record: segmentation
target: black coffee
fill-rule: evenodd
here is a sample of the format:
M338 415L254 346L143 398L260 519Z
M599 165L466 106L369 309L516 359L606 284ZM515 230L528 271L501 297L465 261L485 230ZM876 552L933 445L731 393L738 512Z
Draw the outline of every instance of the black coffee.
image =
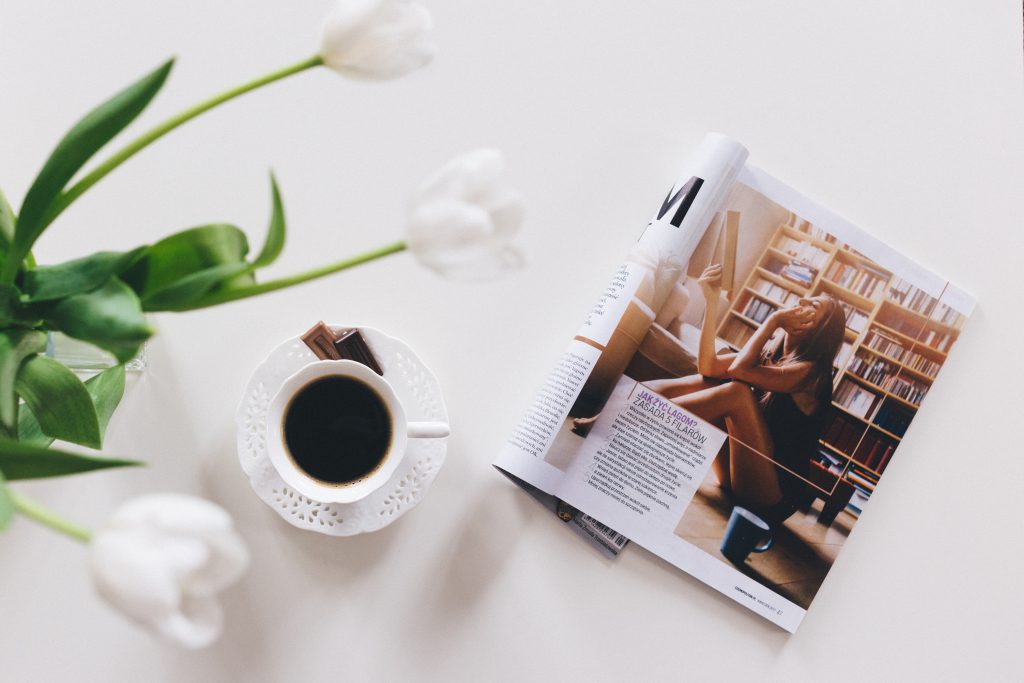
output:
M291 400L285 411L284 436L287 448L297 466L311 477L327 484L340 485L354 483L372 473L382 462L390 447L392 436L391 418L383 400L373 388L356 379L347 377L326 377L307 384Z

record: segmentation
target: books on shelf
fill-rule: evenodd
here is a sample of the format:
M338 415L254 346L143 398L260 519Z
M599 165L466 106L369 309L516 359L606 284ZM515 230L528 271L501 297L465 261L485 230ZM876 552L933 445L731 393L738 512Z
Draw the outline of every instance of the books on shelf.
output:
M918 337L918 341L925 345L936 349L943 352L947 352L955 339L955 335L949 332L940 332L930 328Z
M863 511L875 488L880 478L875 473L853 466L846 472L845 476L846 480L854 485L854 491L848 504L848 509L858 516Z
M927 393L929 386L918 380L903 376L892 376L885 379L879 386L892 394L909 402L915 405L919 405Z
M858 467L855 462L851 469L858 472L861 476L864 485L872 488L878 484L881 475L878 472L866 471Z
M777 254L773 253L771 257L761 264L764 269L796 284L803 288L809 288L818 276L818 269L797 259L782 260Z
M904 335L920 344L925 345L943 353L947 352L957 337L956 333L946 330L938 330L931 327L927 327L927 323L912 318L905 314L901 315L899 309L880 310L876 317L876 321L882 325Z
M744 310L742 315L757 323L762 323L773 313L779 309L779 307L764 300L752 296Z
M836 260L829 267L825 274L826 279L850 291L873 300L883 289L889 278L887 273L865 266L855 266Z
M849 363L848 369L851 373L872 383L880 386L888 379L898 374L898 368L891 363L884 360L873 358L866 358L857 354Z
M826 449L819 449L817 461L821 466L831 473L841 475L846 465L846 460L838 456Z
M888 292L888 299L910 310L920 314L934 321L957 328L961 327L966 318L963 314L944 304L906 280L896 277L890 284Z
M841 347L836 356L834 363L834 368L845 368L853 352L853 345L849 342L844 341L841 346Z
M794 216L788 227L806 234L815 239L832 244L837 244L837 237L824 229L811 223L805 219Z
M867 491L872 490L876 482L870 481L864 474L862 470L854 469L850 469L846 474L846 478L854 484Z
M905 366L933 378L937 375L938 371L941 367L941 364L907 348L902 342L873 328L863 346L878 352L881 355L901 363Z
M800 298L798 294L788 289L759 276L751 285L751 289L778 303L784 307L794 306Z
M848 412L859 417L866 419L880 399L879 395L851 381L843 379L834 393L833 401L844 408Z
M928 385L919 380L905 376L900 376L900 369L889 362L881 359L867 358L857 355L851 361L848 367L849 372L913 404L919 404L928 391Z
M868 314L843 301L839 301L840 306L844 312L846 319L846 327L850 330L858 334L862 332L866 326L869 317Z
M865 431L866 425L841 412L835 411L822 436L821 440L842 453L848 455L853 453Z
M904 435L914 415L914 411L910 409L898 407L891 402L882 402L872 421L877 426L899 437Z
M854 493L849 502L848 507L855 515L859 515L863 510L870 497L871 492L861 487L855 485Z
M929 315L929 319L957 328L961 327L966 318L965 316L945 304L939 303Z
M776 246L778 250L786 254L799 264L809 266L816 271L820 271L828 260L830 253L808 241L799 240L784 234L779 236Z
M778 274L782 277L792 281L805 287L810 287L817 276L817 269L795 260L792 260L779 270Z
M853 457L854 461L875 472L881 472L888 463L898 445L897 441L880 433L874 432L868 432L858 446ZM877 482L878 478L875 474L863 472L859 470L852 470L857 472L866 483L872 485Z

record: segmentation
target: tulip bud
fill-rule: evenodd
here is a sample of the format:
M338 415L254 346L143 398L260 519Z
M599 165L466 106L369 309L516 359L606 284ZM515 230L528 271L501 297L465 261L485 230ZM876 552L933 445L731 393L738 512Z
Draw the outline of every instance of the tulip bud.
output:
M437 49L430 35L432 23L428 10L418 3L407 0L338 0L324 22L320 54L325 65L338 72L356 78L375 80L395 79L430 63Z

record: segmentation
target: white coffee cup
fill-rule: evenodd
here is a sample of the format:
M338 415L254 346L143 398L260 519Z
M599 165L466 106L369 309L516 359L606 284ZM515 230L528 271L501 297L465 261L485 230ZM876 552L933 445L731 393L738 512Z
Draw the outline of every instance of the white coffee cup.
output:
M361 363L349 360L322 360L307 365L286 379L268 406L266 431L267 435L267 451L272 464L287 485L311 499L320 502L352 503L365 498L385 484L395 472L406 453L408 438L441 438L449 435L449 424L442 422L408 421L403 407L390 384L382 377ZM333 484L315 479L304 471L295 461L287 446L284 431L286 413L293 398L312 382L329 377L343 377L355 379L370 387L382 401L391 420L391 441L379 465L369 474L351 483ZM339 456L343 454L344 444L338 444Z

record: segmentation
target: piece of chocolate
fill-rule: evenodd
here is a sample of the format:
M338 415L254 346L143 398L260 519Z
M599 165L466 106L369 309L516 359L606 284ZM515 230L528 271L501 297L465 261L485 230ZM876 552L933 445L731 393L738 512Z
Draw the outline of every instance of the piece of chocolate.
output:
M334 347L340 358L352 360L364 364L379 375L383 376L383 372L369 347L366 343L358 329L351 329L341 333L334 343Z
M342 358L335 346L336 337L332 330L322 321L320 321L301 336L301 339L320 360L337 360Z
M366 343L358 329L345 330L340 335L336 335L331 328L321 320L302 335L301 339L320 360L337 360L344 359L356 361L368 367L379 375L383 376L383 372L369 347Z

